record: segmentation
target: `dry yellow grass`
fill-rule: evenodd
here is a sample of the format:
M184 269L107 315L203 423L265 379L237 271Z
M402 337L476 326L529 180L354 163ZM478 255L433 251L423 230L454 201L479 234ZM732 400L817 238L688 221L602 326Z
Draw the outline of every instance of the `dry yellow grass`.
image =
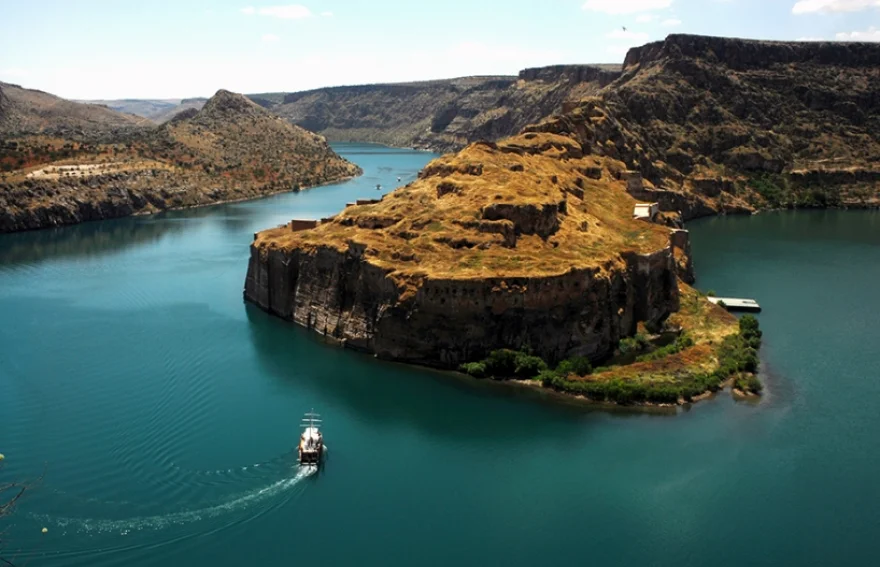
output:
M335 219L312 230L293 232L285 228L269 230L259 234L256 245L264 248L311 249L324 245L345 249L352 243L365 246L368 261L401 275L420 274L438 278L529 277L566 273L572 268L611 266L625 252L650 253L667 247L669 229L632 219L634 199L625 192L625 183L614 176L624 168L620 162L595 156L580 157L580 149L566 136L530 133L513 137L498 145L476 143L457 154L436 159L427 166L421 179L388 195L379 203L345 208ZM503 220L490 221L491 229L486 229L485 209L494 205L514 206L523 216L536 215L542 207L559 207L562 202L565 212L558 214L558 229L540 234L519 234L514 248L505 239L504 230L512 231L514 223Z
M679 282L679 289L681 300L680 310L669 317L668 324L671 328L679 328L693 339L695 345L661 359L613 367L605 371L598 372L585 379L597 381L624 380L635 380L655 382L677 382L697 374L711 373L718 368L717 348L726 337L738 332L738 322L736 318L721 307L714 305L698 292L686 284Z

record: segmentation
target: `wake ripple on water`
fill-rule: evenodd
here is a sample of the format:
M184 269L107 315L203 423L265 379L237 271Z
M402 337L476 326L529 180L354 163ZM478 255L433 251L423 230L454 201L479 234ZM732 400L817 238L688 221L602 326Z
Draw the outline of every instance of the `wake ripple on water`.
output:
M219 517L235 511L245 509L252 505L287 491L316 472L314 468L300 468L293 477L284 479L216 505L203 508L160 515L136 517L118 520L93 518L55 517L48 515L32 515L35 520L67 530L74 530L80 533L94 534L107 533L117 533L121 535L127 535L133 531L160 530L168 527L188 524L202 520Z

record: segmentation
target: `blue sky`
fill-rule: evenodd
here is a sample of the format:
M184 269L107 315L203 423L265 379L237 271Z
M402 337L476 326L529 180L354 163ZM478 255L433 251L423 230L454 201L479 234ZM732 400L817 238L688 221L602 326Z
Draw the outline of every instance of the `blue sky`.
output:
M0 79L71 98L169 98L212 95L219 87L240 92L292 91L333 85L430 79L479 74L513 74L524 67L563 63L622 62L627 48L663 38L671 32L785 40L808 39L880 41L880 0L444 0L436 3L413 0L302 0L301 4L247 0L0 0Z

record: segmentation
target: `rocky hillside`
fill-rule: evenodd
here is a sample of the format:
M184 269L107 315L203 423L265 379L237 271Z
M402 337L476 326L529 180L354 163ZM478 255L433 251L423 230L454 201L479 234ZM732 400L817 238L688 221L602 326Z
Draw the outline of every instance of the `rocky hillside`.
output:
M88 141L45 135L42 129L3 140L0 153L0 232L32 229L248 198L299 189L352 177L360 173L359 168L336 155L322 137L293 126L242 96L221 90L200 111L190 110L163 126L130 130L115 138ZM88 113L99 107L67 103L75 106L76 112Z
M120 113L99 105L88 105L72 102L41 91L28 89L12 84L0 83L0 139L8 140L22 135L35 134L58 137L73 140L98 140L121 136L148 126L150 121L133 115Z
M620 159L649 180L642 188L637 181L630 185L631 193L641 199L659 200L664 209L681 210L686 219L722 211L743 211L782 206L877 206L880 202L880 95L880 45L852 43L785 43L680 35L670 35L666 40L630 50L620 78L568 115L553 118L533 130L553 132L577 132L587 151Z
M639 321L657 325L678 308L675 253L671 245L672 229L632 219L634 199L626 194L621 162L585 155L571 137L553 134L524 134L497 144L477 142L458 154L430 162L417 181L390 194L380 201L351 206L312 229L299 231L309 223L293 222L290 226L260 233L254 241L246 284L246 297L273 313L344 341L347 345L393 359L447 367L481 357L496 348L525 346L550 361L580 354L598 359L611 354L620 338L634 333Z
M496 138L537 106L546 115L548 99L560 105L558 114L524 127L520 134L499 142L478 142L428 165L419 180L375 202L360 202L319 223L298 221L258 234L252 246L244 296L267 311L381 357L463 370L475 376L520 377L559 391L622 404L643 400L679 402L732 383L739 392L760 393L756 372L761 335L754 319L735 320L677 279L690 276L687 233L675 228L684 219L721 212L746 212L778 206L870 206L880 204L880 46L867 44L785 43L675 35L629 52L620 75L594 69L577 73L559 89L566 67L522 72L518 80L488 79L442 98L450 85L434 84L433 102L404 85L382 107L373 104L389 95L389 87L365 87L290 95L276 110L301 108L287 116L328 132L364 139L367 134L451 147L477 137ZM657 200L667 212L656 217L657 224L632 219L635 200ZM406 117L370 112L394 104L413 111ZM478 110L492 99L497 110ZM604 365L592 373L590 362ZM363 103L363 116L352 116Z
M403 147L417 147L445 151L459 149L471 142L481 140L496 140L517 133L522 127L563 109L564 103L593 93L619 76L619 67L605 66L569 65L523 70L518 77L474 77L403 84L384 84L328 88L288 94L279 105L272 102L275 97L256 95L274 112L307 129L321 133L334 141L367 141Z

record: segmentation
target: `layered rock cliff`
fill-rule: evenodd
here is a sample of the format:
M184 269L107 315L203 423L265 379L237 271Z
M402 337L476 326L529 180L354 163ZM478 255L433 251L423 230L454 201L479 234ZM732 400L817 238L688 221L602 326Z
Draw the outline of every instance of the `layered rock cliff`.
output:
M619 76L619 66L562 65L558 66L523 70L518 77L474 77L403 84L384 84L329 88L286 94L281 104L273 104L271 100L264 101L272 111L307 129L321 133L334 141L368 141L403 147L417 147L443 151L457 150L474 141L485 140L494 141L517 133L526 125L563 110L565 103L595 92Z
M74 139L47 135L41 127L26 135L5 134L0 150L0 233L33 229L255 197L327 183L360 174L359 168L336 155L323 137L297 128L241 96L221 90L199 111L193 110L160 127L126 129L123 134L109 132L100 124L78 123L82 135ZM114 111L68 102L74 108L73 117L103 115ZM15 121L16 127L27 122Z
M577 113L542 126L543 131L569 131L573 123L585 122L591 131L592 153L617 157L639 172L651 183L630 186L636 198L658 200L665 209L681 210L686 219L718 212L748 211L770 207L807 206L875 206L880 203L877 185L880 151L880 44L771 42L671 34L667 39L629 51L622 76L593 98L583 101Z
M565 135L528 133L497 144L475 143L457 155L440 158L427 166L419 180L373 203L351 206L312 229L302 230L303 222L255 234L245 287L245 297L270 312L340 340L349 346L392 359L448 367L477 358L498 347L527 347L550 362L578 354L598 360L610 354L621 337L633 334L639 321L655 327L679 307L675 257L671 229L632 219L634 200L626 194L622 163L612 159L584 156L580 143Z

